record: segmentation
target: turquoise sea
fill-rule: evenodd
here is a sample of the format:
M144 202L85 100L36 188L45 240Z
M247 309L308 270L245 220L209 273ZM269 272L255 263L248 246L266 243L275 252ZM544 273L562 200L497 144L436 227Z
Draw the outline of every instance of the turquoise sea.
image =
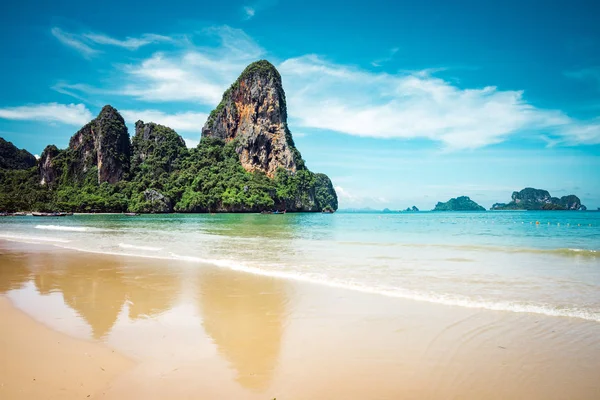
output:
M0 238L35 244L49 244L82 251L179 260L196 264L200 269L207 263L244 272L305 281L387 296L473 308L533 313L600 322L600 212L526 212L400 213L357 213L268 215L248 214L143 215L135 217L119 215L78 215L60 218L8 217L0 218Z

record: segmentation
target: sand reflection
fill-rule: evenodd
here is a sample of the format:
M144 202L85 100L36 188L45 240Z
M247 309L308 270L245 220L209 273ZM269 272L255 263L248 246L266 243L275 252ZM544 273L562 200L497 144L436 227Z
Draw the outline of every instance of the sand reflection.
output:
M126 259L117 257L103 258L101 262L89 255L84 256L76 255L65 257L59 254L47 254L44 267L33 267L33 279L36 287L41 295L57 292L62 293L65 304L77 312L90 326L94 339L101 339L109 333L118 319L123 309L127 304L130 319L148 318L169 310L180 292L180 278L175 274L160 273L161 266L150 263L146 266L141 263L128 265Z
M285 323L287 298L285 281L222 270L211 269L200 275L199 297L205 331L213 340L222 356L230 363L237 373L237 381L245 388L256 390L264 390L269 386L277 366Z
M28 266L28 261L27 257L23 255L10 253L6 254L0 253L3 261L0 264L0 294L4 294L9 291L21 288L24 284L30 280L31 276Z

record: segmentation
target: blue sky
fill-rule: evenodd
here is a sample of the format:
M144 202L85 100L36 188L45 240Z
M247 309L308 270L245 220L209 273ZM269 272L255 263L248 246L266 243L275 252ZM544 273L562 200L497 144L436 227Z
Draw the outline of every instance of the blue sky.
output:
M0 88L0 136L38 155L48 143L66 148L69 137L98 113L103 104L111 104L122 113L131 129L137 119L173 126L191 146L198 142L206 117L226 89L248 63L266 57L281 71L287 96L290 128L310 170L328 173L336 186L342 207L432 208L436 202L465 194L485 206L510 199L511 192L529 186L548 189L555 196L576 193L588 207L600 207L600 23L600 3L595 1L396 1L313 1L293 2L270 0L213 2L108 2L13 2L3 7L0 28Z

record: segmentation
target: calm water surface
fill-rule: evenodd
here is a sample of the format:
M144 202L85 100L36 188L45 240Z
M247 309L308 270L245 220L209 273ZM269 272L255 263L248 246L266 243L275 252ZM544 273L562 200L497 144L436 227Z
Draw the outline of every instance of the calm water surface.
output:
M61 218L12 217L0 219L0 238L35 243L44 243L84 251L170 259L180 259L198 263L198 267L207 262L226 268L317 283L387 296L476 308L541 314L600 321L600 212L515 212L437 213L423 212L411 214L355 213L266 215L244 214L192 215L146 215L135 217L116 215L79 215Z

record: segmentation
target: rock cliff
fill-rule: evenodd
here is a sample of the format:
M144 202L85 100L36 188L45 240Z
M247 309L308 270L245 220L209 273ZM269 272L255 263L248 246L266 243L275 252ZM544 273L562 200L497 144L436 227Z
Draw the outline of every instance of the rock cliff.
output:
M438 202L435 207L433 211L485 211L485 208L476 203L466 196L461 196L457 198L452 198L447 202Z
M287 125L287 110L280 75L272 65L265 60L249 65L227 92L204 126L201 141L196 148L188 149L183 139L173 129L154 123L137 122L131 144L124 119L112 106L105 106L97 117L79 130L71 139L67 149L61 151L55 146L46 147L36 169L32 168L23 173L1 170L11 178L0 182L0 209L89 212L119 212L126 211L150 213L183 212L256 212L276 210L322 212L332 212L338 209L338 199L331 180L325 174L315 174L307 169L294 143Z
M19 149L10 142L9 142L0 137L0 169L29 169L36 165L36 158L30 153L23 149Z
M131 164L132 170L137 171L143 162L158 173L165 172L170 172L175 170L178 162L187 152L185 140L172 129L168 127L150 122L145 124L143 121L137 121L135 125L135 134L132 140L132 160Z
M296 148L287 125L287 116L286 101L280 74L270 62L262 60L249 65L234 83L224 94L221 102L211 113L202 130L202 137L218 138L226 141L237 140L236 152L238 153L242 166L248 171L262 171L272 178L279 167L294 172L305 167L299 152Z
M580 200L577 196L573 195L564 196L560 198L552 197L547 190L531 188L529 187L517 192L513 192L511 197L512 201L508 203L497 203L492 206L491 210L581 210L585 209Z
M59 163L67 171L61 171L72 180L82 180L90 170L97 169L97 179L98 183L106 182L114 184L122 180L129 171L131 148L127 128L123 119L116 109L108 105L103 107L98 116L83 127L71 137L68 148L63 152L53 147L47 147L40 160L40 180L42 184L53 184L58 175L57 168Z
M38 168L40 179L41 185L53 185L57 180L60 175L61 171L60 171L56 161L61 152L55 145L48 145L43 151L39 161Z

